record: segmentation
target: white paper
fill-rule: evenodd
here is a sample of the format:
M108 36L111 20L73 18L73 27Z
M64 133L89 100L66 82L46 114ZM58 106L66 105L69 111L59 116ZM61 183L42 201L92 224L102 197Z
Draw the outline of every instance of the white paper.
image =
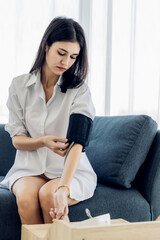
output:
M107 214L101 215L94 217L88 219L80 222L76 222L72 223L75 227L77 226L81 226L85 227L86 226L91 226L89 227L94 226L95 228L95 226L99 227L97 226L103 226L110 225L110 215L108 212Z

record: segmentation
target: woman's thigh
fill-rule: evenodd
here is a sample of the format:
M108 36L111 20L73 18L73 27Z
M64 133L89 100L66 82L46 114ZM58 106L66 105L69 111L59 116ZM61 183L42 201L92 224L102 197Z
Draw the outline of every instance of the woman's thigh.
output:
M12 189L13 194L16 196L16 200L18 208L18 210L21 220L22 224L39 224L43 223L42 217L41 214L41 210L39 204L39 190L47 181L47 180L39 176L31 176L33 177L27 176L29 177L23 177L19 179L13 184Z
M13 194L17 197L21 195L26 193L29 194L35 193L38 194L39 190L48 180L45 179L39 176L26 176L28 177L24 177L17 179L19 180L16 180L12 186L12 190Z

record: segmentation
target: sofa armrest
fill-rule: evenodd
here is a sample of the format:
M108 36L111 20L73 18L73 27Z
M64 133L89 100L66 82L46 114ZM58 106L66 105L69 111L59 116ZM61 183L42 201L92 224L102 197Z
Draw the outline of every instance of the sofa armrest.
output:
M146 160L140 169L137 175L134 183L141 193L146 199L149 203L151 208L151 214L152 220L155 220L160 214L160 130L158 130L148 154Z
M9 134L5 131L4 126L5 126L4 124L0 124L0 176L5 176L13 164L15 159L16 149L13 147L11 138Z

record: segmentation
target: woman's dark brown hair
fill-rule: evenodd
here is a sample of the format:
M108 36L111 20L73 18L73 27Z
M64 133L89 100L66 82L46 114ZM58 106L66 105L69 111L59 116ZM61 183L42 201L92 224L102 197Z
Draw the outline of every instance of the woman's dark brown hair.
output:
M74 88L78 87L82 85L86 77L88 70L88 64L87 49L84 31L83 30L82 28L77 22L70 18L62 17L55 17L51 22L47 28L41 41L35 61L32 68L31 67L30 73L41 68L45 61L45 56L46 52L45 51L46 45L51 46L54 42L59 41L61 41L78 42L80 46L80 50L79 54L76 59L75 63L65 72L63 73L62 78L62 84L60 85L61 89L62 92L66 92L66 90L70 88Z

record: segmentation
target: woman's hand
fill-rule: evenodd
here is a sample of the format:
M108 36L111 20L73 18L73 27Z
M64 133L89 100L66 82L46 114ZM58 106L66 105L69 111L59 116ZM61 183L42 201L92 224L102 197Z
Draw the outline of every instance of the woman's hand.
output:
M52 221L54 221L56 219L69 221L68 214L68 192L67 188L63 187L65 188L61 188L57 190L54 194L54 208L51 208L49 213L50 213L51 218L52 216Z
M47 147L55 153L63 157L64 157L68 149L69 145L70 144L65 142L67 142L67 139L63 138L61 138L54 136L44 136L43 139L44 146ZM56 142L64 143L65 144L60 144Z

